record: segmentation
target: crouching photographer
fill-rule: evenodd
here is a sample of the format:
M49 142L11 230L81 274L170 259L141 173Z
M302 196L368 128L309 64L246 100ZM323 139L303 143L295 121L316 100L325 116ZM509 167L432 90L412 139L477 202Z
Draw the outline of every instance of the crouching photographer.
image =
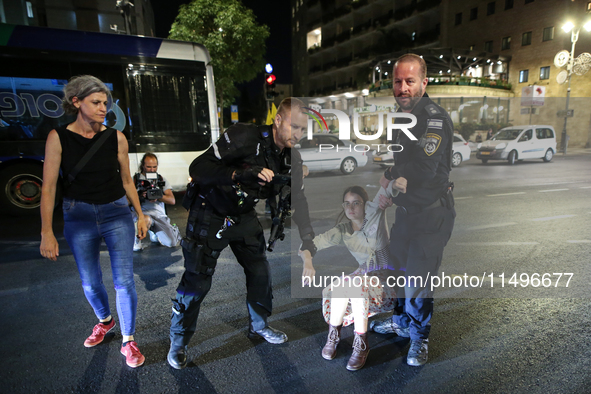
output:
M181 237L179 230L176 225L170 223L170 218L166 215L165 204L174 205L176 201L169 183L162 176L157 173L158 167L158 160L155 154L148 152L143 157L140 164L139 173L134 174L134 180L140 201L142 210L145 216L146 224L149 230L150 240L153 242L157 242L164 246L171 247L179 246ZM134 251L138 251L142 250L144 246L139 238L135 237Z

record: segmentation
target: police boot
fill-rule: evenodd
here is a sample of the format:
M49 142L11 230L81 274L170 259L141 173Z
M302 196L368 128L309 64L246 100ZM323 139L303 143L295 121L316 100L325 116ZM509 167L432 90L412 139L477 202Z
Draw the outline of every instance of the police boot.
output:
M187 364L187 347L180 344L171 343L169 352L167 356L167 360L170 366L176 369L180 369L184 368Z
M335 358L337 346L340 341L340 335L342 327L342 324L338 326L334 326L329 324L329 331L327 340L325 345L322 351L322 357L327 360L331 360Z
M194 296L187 296L177 295L177 299L173 299L170 333L171 346L167 358L168 363L175 369L183 369L187 364L187 346L196 328L196 324L200 306L199 298Z
M281 331L272 328L268 325L267 318L270 314L271 308L270 303L266 307L261 303L247 301L247 307L249 312L250 324L248 336L251 339L261 338L272 344L279 344L287 342L288 338L286 334Z
M355 336L353 344L353 354L349 360L346 368L351 371L355 371L361 369L365 364L369 351L369 346L367 340L367 333L361 334L355 333Z

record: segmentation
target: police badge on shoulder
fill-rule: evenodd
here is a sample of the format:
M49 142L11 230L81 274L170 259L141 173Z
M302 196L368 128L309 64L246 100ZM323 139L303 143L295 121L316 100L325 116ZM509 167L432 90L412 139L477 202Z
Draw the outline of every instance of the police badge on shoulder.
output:
M424 138L425 140L424 150L426 155L429 156L433 155L436 152L440 145L442 139L440 135L433 133L427 133Z

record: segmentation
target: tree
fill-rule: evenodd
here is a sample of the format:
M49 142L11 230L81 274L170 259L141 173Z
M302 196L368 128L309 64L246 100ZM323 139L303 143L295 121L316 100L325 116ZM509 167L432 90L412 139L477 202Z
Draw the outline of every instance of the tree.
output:
M171 28L169 38L179 40L196 42L205 45L211 55L215 81L216 97L221 108L230 106L239 92L235 84L252 80L264 67L265 41L269 34L268 26L257 24L255 15L238 0L194 0L189 4L181 5L179 12ZM223 118L219 127L223 130Z

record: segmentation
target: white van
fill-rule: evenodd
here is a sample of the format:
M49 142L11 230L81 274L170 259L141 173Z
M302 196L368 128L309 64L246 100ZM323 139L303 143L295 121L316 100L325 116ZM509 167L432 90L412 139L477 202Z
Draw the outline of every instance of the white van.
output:
M477 157L482 163L486 163L490 160L507 160L510 165L514 164L517 160L530 159L543 159L544 162L550 162L556 152L556 133L552 126L546 125L523 125L521 126L513 126L501 129L488 140L478 144Z

